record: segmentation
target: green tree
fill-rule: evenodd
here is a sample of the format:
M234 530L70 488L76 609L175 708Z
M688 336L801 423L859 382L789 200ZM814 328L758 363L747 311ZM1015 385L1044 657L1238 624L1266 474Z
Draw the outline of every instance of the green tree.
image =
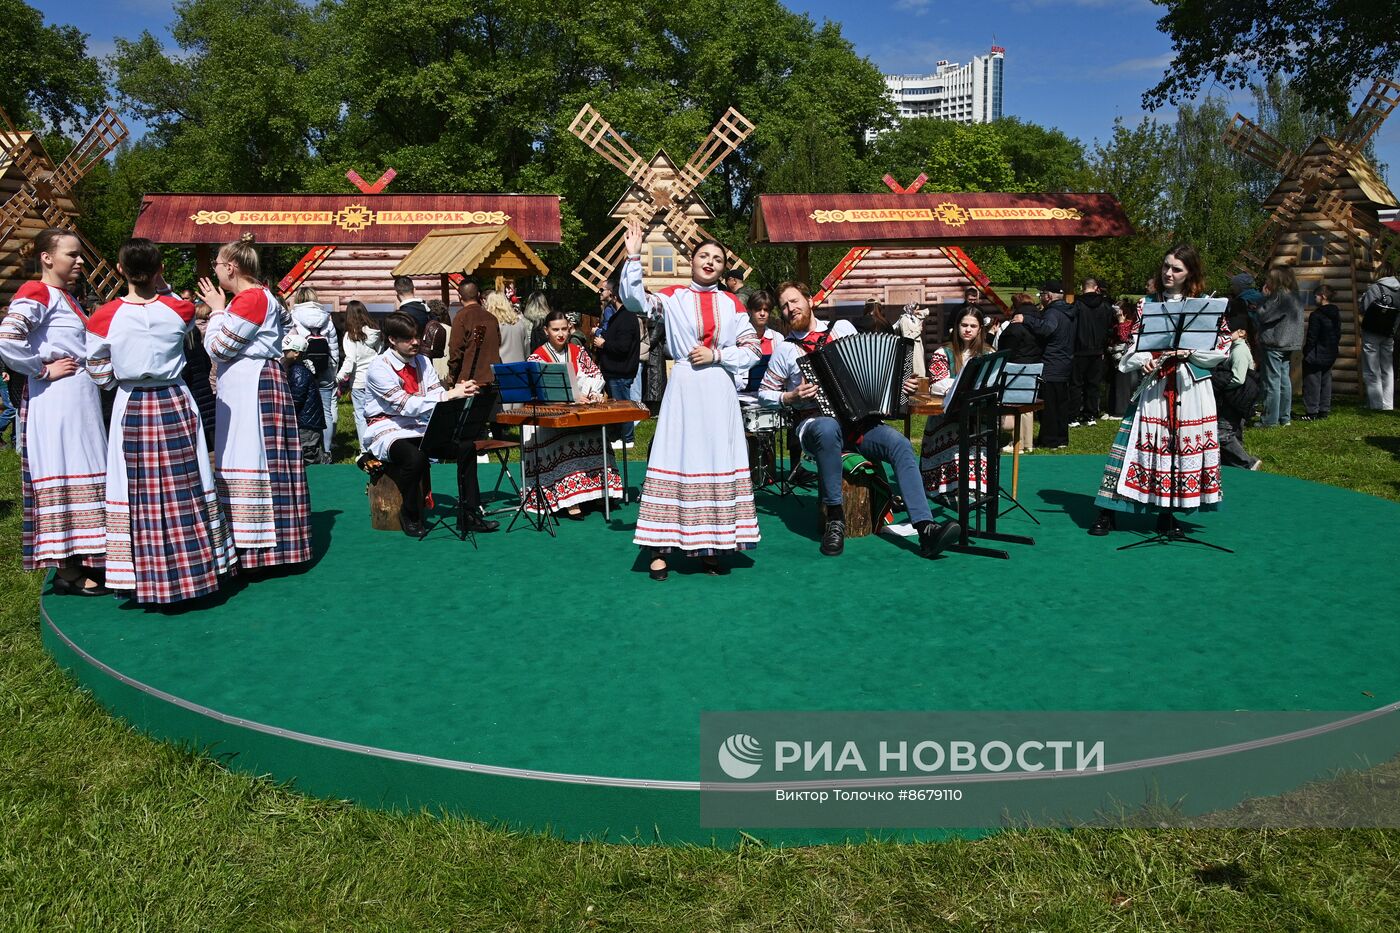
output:
M0 71L0 105L20 128L38 129L55 133L91 117L104 103L106 95L99 63L88 52L86 35L73 26L45 25L42 14L22 0L0 0L0 20L6 24L0 31L0 59L5 65Z
M1159 29L1172 38L1174 57L1161 81L1143 95L1144 106L1152 109L1187 98L1212 82L1235 88L1247 87L1260 75L1290 74L1299 96L1318 112L1338 112L1344 108L1356 86L1400 71L1400 5L1386 0L1154 0L1168 11L1158 22Z
M1172 236L1167 211L1167 198L1172 176L1170 158L1174 148L1174 130L1146 118L1130 129L1121 118L1115 120L1112 134L1106 143L1095 143L1089 165L1090 189L1115 194L1135 232L1130 236L1089 242L1079 249L1079 261L1083 274L1096 277L1113 293L1137 294L1149 276L1155 272Z

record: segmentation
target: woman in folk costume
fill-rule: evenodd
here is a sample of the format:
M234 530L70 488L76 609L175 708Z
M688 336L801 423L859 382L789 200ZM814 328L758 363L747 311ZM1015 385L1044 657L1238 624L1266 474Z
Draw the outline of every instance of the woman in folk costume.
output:
M262 570L311 560L310 508L295 411L281 363L283 337L291 319L272 292L259 283L259 259L250 233L220 249L215 266L218 285L205 278L199 282L202 300L212 309L204 343L217 368L215 476L242 567ZM235 296L227 301L225 289Z
M524 430L522 462L525 466L526 508L532 511L564 512L571 520L582 520L584 503L604 498L602 464L605 450L600 434L594 428L566 430L528 427ZM603 401L605 381L600 369L586 350L569 340L572 327L567 314L560 309L549 311L544 321L546 341L531 354L531 360L566 364L575 399L584 402ZM621 477L612 464L611 450L607 454L607 495L619 499L623 493Z
M83 568L102 568L106 546L103 522L106 467L106 442L99 389L85 370L87 317L67 289L77 282L83 263L79 239L63 230L45 229L34 240L42 278L24 284L13 297L0 325L0 357L8 368L28 377L22 399L17 439L21 454L21 481L23 505L22 564L24 570L55 567L54 591L94 597L111 593Z
M106 493L106 585L143 603L170 604L211 594L219 588L219 576L231 570L237 560L219 502L196 400L182 377L187 333L196 330L194 304L175 298L164 282L159 248L147 239L132 239L120 248L117 271L128 281L128 295L101 306L88 320L86 367L93 380L102 388L116 387L107 450Z
M1088 533L1103 536L1116 528L1116 513L1158 513L1157 531L1169 534L1179 531L1172 511L1215 510L1222 499L1216 405L1209 372L1228 357L1228 326L1212 351L1140 352L1136 346L1142 330L1141 304L1130 345L1118 364L1123 373L1141 372L1142 379L1117 432L1096 499L1100 512ZM1180 245L1168 252L1153 283L1153 292L1142 301L1174 301L1199 296L1205 288L1201 259L1194 246Z
M963 311L955 323L952 340L932 353L929 360L930 394L946 397L969 361L991 351L982 319L976 308ZM956 421L937 416L927 419L921 450L920 469L927 495L945 505L958 489L958 430ZM973 492L980 495L987 489L987 450L978 446L972 450L969 478Z
M719 243L706 240L694 249L691 259L692 283L659 289L656 319L665 329L666 343L676 362L663 400L650 453L634 542L655 552L650 567L652 579L665 580L668 572L667 555L678 549L700 557L707 573L720 573L719 552L754 548L760 539L753 498L745 436L733 378L757 363L759 339L736 297L716 288L725 266L725 251ZM644 225L635 216L629 220L625 240L628 255L620 279L620 300L632 312L647 313L650 305L643 285L640 253L645 233Z

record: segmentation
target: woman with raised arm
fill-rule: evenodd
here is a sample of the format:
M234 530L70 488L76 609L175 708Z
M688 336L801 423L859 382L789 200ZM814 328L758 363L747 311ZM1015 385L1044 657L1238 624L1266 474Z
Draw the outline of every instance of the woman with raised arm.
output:
M236 557L220 505L196 399L183 379L186 334L197 332L194 304L174 297L164 280L160 250L151 240L137 238L122 244L116 269L128 282L127 295L98 307L88 321L86 369L98 386L116 388L109 435L106 477L106 585L144 604L168 604L209 595L219 589L219 577L233 569Z
M634 542L652 551L651 578L666 580L669 555L678 550L700 558L707 574L723 573L718 554L755 547L760 539L753 499L746 442L733 378L757 364L759 339L737 297L717 288L725 267L725 249L717 241L704 240L691 252L691 283L658 289L653 312L642 281L641 252L646 228L635 216L628 221L625 239L627 255L620 277L619 298L632 313L651 314L665 332L666 344L675 360L661 408L649 457Z
M215 265L217 284L205 277L198 282L202 299L212 310L204 343L217 368L215 477L228 518L243 569L267 569L311 560L309 502L296 413L281 362L283 337L292 320L277 298L259 280L259 257L250 233L238 241L227 243L219 251ZM224 290L234 294L229 302Z
M42 277L19 287L0 323L0 358L10 370L27 376L16 437L21 453L23 516L21 551L24 571L55 567L54 591L94 597L111 593L86 569L104 566L105 536L103 532L106 464L106 440L99 389L85 369L87 317L69 290L77 283L84 262L78 237L52 227L41 232L33 241Z
M1088 533L1103 536L1116 528L1116 513L1156 514L1159 533L1179 534L1173 511L1214 510L1221 500L1219 447L1216 424L1216 404L1209 373L1228 357L1230 333L1223 321L1213 351L1139 351L1138 346L1142 330L1142 307L1140 303L1130 345L1119 362L1120 372L1141 374L1141 381L1117 432L1095 502L1101 509ZM1175 301L1200 296L1204 290L1204 274L1200 255L1194 247L1184 243L1167 252L1145 301Z

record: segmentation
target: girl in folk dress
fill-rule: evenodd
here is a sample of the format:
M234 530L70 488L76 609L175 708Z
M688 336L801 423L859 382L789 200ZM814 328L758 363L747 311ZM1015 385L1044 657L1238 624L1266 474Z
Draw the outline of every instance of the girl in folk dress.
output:
M99 390L85 369L87 317L68 290L77 282L83 263L79 239L63 230L45 229L34 240L42 274L39 280L25 283L13 297L0 325L0 357L8 368L28 377L22 399L17 439L21 452L21 479L23 506L22 565L25 570L55 567L54 591L94 597L111 593L83 569L103 567L106 544L103 521L106 466L106 442Z
M718 552L755 548L760 538L754 506L745 438L733 378L757 363L759 340L738 299L716 288L725 265L725 249L715 241L704 241L691 253L692 283L659 289L657 322L664 327L666 342L675 361L663 401L650 454L634 542L655 552L650 567L653 579L665 580L668 570L666 555L676 548L701 557L707 573L719 573ZM645 231L636 216L629 220L625 240L628 255L620 279L620 297L625 307L636 313L648 313L648 300L643 284L640 254Z
M1136 345L1142 329L1140 304L1131 343L1118 365L1123 373L1140 372L1143 378L1118 430L1096 499L1100 512L1088 533L1103 536L1116 528L1116 513L1158 513L1158 532L1172 533L1178 530L1172 511L1215 510L1222 499L1216 405L1209 372L1228 357L1228 324L1213 351L1139 352ZM1166 254L1147 300L1170 301L1199 296L1205 288L1201 258L1194 247L1182 244Z
M936 396L947 396L969 360L991 351L981 316L975 308L963 311L955 323L953 337L949 344L935 350L929 360L930 393ZM953 496L958 490L958 434L956 421L948 421L939 416L927 419L923 441L920 467L926 492L932 498ZM979 447L973 449L969 479L975 493L984 493L987 487L987 450Z
M231 521L234 542L243 568L269 568L311 560L309 503L295 411L282 366L282 340L291 319L273 294L258 282L259 259L250 234L223 246L215 264L218 285L205 278L199 282L201 297L212 310L204 345L217 366L216 441L215 472L220 498ZM229 303L225 289L235 295Z
M564 512L572 520L583 520L583 503L603 498L602 464L605 450L600 434L593 429L564 430L526 427L521 461L525 464L526 507L532 511ZM602 401L605 380L599 368L586 350L569 340L572 327L567 314L555 308L544 319L546 341L533 352L530 358L541 362L567 364L575 399L584 402ZM621 477L612 465L612 455L608 450L607 495L619 499L623 493ZM542 492L544 501L542 506L536 495Z
M101 306L88 321L86 370L101 388L116 387L107 450L106 491L106 586L132 596L139 603L171 603L211 594L219 588L219 576L230 571L237 559L219 503L196 400L182 378L186 334L196 330L194 304L173 297L164 281L159 247L147 239L133 239L121 246L117 269L130 285L126 296Z

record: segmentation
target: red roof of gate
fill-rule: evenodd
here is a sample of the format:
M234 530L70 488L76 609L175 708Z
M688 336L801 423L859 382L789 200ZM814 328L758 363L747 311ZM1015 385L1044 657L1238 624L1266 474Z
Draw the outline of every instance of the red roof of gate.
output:
M133 234L168 245L217 244L237 239L243 232L252 232L261 245L415 245L431 230L446 227L509 224L527 244L554 247L561 242L560 197L552 195L488 194L255 194L177 193L145 195Z

